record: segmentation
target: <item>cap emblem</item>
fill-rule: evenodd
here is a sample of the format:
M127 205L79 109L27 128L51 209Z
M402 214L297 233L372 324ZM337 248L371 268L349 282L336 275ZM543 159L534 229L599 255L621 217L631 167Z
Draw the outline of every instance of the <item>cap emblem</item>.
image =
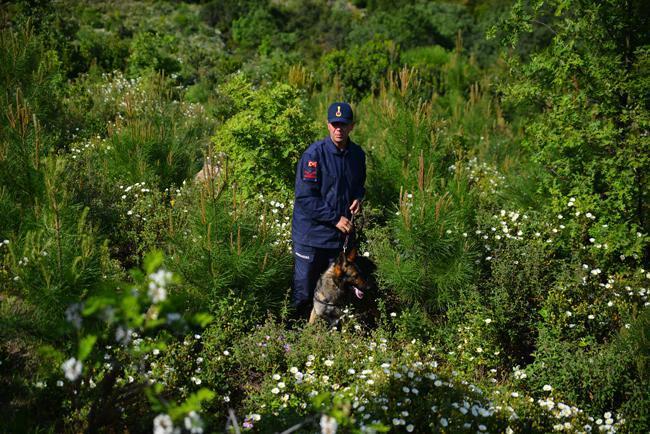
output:
M341 110L341 106L337 106L337 110L335 114L337 117L341 117L342 115Z

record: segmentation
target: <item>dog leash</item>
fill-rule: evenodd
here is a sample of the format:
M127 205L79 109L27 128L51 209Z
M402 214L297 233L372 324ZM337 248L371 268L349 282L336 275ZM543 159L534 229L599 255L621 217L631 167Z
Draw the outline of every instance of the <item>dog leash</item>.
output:
M347 251L350 236L354 231L354 220L355 214L352 214L351 220L350 220L352 225L352 229L346 236L344 241L343 250L344 255Z

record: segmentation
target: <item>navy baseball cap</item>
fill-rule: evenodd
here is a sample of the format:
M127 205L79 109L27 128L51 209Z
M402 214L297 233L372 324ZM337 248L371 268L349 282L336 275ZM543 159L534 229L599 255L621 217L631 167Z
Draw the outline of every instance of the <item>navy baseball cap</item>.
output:
M347 124L353 123L353 112L351 107L348 103L342 102L335 102L330 105L328 109L328 123L332 123L339 122Z

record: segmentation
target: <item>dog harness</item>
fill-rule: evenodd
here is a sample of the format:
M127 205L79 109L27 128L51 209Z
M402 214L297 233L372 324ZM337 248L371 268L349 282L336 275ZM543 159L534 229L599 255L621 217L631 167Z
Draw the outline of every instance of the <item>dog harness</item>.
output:
M338 307L343 306L339 304L334 304L330 303L320 300L319 300L315 295L313 299L314 301L327 306Z

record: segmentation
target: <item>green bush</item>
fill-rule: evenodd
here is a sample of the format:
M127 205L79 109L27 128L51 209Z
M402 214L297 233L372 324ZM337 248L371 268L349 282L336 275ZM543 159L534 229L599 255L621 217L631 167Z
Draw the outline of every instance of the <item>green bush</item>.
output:
M363 26L357 26L351 30L347 38L350 45L365 43L372 40L376 34L391 40L405 50L416 47L440 45L448 49L454 48L457 32L470 33L472 19L465 6L449 3L421 3L413 5L405 5L395 10L392 6L390 11L378 11L368 16Z
M86 25L80 27L76 35L78 55L80 56L82 64L87 65L95 64L104 70L109 72L124 68L129 52L129 46L114 33L105 29L97 29Z
M211 316L201 313L182 315L183 299L174 291L179 279L163 267L163 256L161 252L152 252L145 257L142 270L131 270L131 282L105 281L105 287L92 293L83 303L70 306L68 318L73 327L80 332L75 355L60 365L65 378L58 383L68 396L60 405L69 412L65 429L75 430L84 429L136 427L142 429L150 425L153 414L164 415L180 425L188 416L200 424L201 402L213 399L214 393L202 387L191 394L180 394L175 391L165 391L165 375L156 369L158 356L165 353L168 344L178 340L185 335L206 326L211 320ZM61 371L51 379L62 378ZM194 340L201 336L195 333Z
M456 302L458 291L471 281L474 271L474 254L470 245L462 233L464 221L468 216L462 207L453 205L455 201L446 195L439 195L425 190L420 192L404 193L400 200L400 205L396 214L388 223L390 230L387 234L380 234L371 241L372 248L371 253L376 259L378 267L378 279L382 287L395 295L400 303L419 306L427 311L430 316L440 315Z
M267 10L261 8L257 8L248 14L239 18L232 23L232 39L240 46L247 49L256 48L268 38L272 35L278 32L278 30L274 23L273 18Z
M535 355L535 362L527 368L528 377L526 381L532 389L541 390L546 383L553 386L563 398L580 404L592 414L600 416L617 408L620 416L626 419L626 432L643 432L643 427L648 425L648 403L650 399L648 388L650 381L648 374L650 366L648 357L650 348L647 334L649 312L646 308L634 322L630 324L630 328L621 328L621 334L615 337L610 344L585 347L570 341L559 342L553 332L542 329L538 348Z
M295 166L302 152L315 138L315 133L310 119L307 114L305 102L302 92L286 84L269 85L255 90L240 74L232 78L230 82L220 89L227 101L233 101L233 106L228 108L230 112L228 118L223 125L218 128L213 140L217 152L223 152L227 156L230 175L244 194L251 196L256 193L292 189L295 176Z
M418 47L402 51L401 55L401 59L405 64L421 68L439 68L449 62L450 58L450 53L443 47L439 45L432 45L430 46Z
M387 72L395 67L399 58L398 49L392 41L377 37L361 45L353 46L345 50L335 50L325 55L321 61L324 66L325 73L328 81L338 76L343 87L343 94L346 99L352 101L358 101L365 96L373 92L378 92L381 81L386 77Z
M647 62L647 51L643 48L649 39L644 37L629 44L623 43L625 32L643 28L639 4L630 5L629 13L620 15L622 4L615 2L604 8L575 2L576 9L568 13L567 4L553 2L545 7L540 3L530 10L518 4L519 16L510 18L505 26L504 43L516 47L521 34L531 30L539 14L554 12L562 18L553 23L557 28L549 45L534 52L529 63L523 66L513 57L512 62L516 76L513 83L504 88L508 100L541 108L531 121L524 145L531 151L535 161L545 168L547 174L542 180L551 195L553 212L558 213L569 202L580 204L592 213L598 208L600 222L616 229L615 242L608 251L614 261L620 254L628 255L638 241L626 234L638 232L645 236L650 231L647 202L644 198L648 180L648 141L643 139L639 126L647 124L647 106L639 96L647 92L648 81L636 66ZM646 261L649 254L647 248L644 254Z
M31 209L36 203L44 201L43 169L43 158L57 150L66 142L62 139L65 129L62 105L63 81L60 62L56 53L47 49L41 37L34 34L29 26L14 29L10 28L3 28L0 33L0 81L4 90L0 97L0 111L2 115L0 121L0 183L2 190L3 204L12 208L8 213L0 216L0 236L8 237L10 231L18 228L22 222L26 223L30 221Z
M148 69L158 72L162 72L168 75L179 71L181 67L179 62L169 53L171 45L175 42L172 36L163 36L150 32L143 32L135 35L131 43L130 50L130 54L128 59L129 71L132 76L138 76Z
M288 222L291 211L290 205L285 197L282 201L257 197L258 204L252 205L234 190L224 186L224 182L214 190L201 186L176 192L173 197L173 232L169 234L166 244L173 258L174 268L193 289L196 306L206 306L210 311L219 309L224 298L235 297L247 303L251 314L255 316L263 315L268 310L277 310L285 296L290 285L291 271L291 256L288 251L290 226ZM193 209L201 212L189 214Z

